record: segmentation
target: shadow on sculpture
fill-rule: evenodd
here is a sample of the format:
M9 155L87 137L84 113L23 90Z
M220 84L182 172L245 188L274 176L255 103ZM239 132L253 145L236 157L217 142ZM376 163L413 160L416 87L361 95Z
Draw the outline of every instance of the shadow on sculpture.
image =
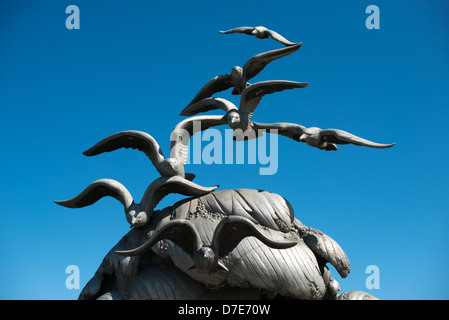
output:
M70 208L79 208L91 205L105 196L112 196L123 204L127 221L133 227L107 254L95 274L82 290L79 299L269 299L281 298L302 299L378 299L367 293L355 290L339 294L340 286L332 276L327 264L331 264L343 279L348 276L351 267L348 258L336 241L319 230L306 226L295 218L293 208L282 196L262 190L244 189L216 190L218 186L204 187L192 182L196 175L184 171L188 154L189 140L195 133L215 126L226 125L233 129L235 140L255 139L266 133L282 135L322 150L337 151L337 144L349 144L374 148L389 148L395 144L381 144L369 141L342 130L311 128L291 123L266 124L253 122L251 118L264 95L290 89L305 88L307 83L281 80L263 81L252 84L247 83L273 61L297 51L303 43L292 43L274 31L261 27L240 27L220 33L244 33L261 39L272 38L286 47L258 54L249 60L243 67L234 67L230 74L215 77L205 85L182 112L181 116L191 116L175 126L170 137L170 157L165 158L157 141L149 134L139 131L123 131L105 138L84 152L87 157L124 148L136 149L146 154L161 176L150 183L140 203L135 203L132 196L122 184L112 179L101 179L94 182L72 199L54 202ZM153 211L164 196L173 193L191 196L161 210ZM234 95L241 95L238 107L230 101L212 95L231 88ZM225 111L226 115L194 115L217 109Z

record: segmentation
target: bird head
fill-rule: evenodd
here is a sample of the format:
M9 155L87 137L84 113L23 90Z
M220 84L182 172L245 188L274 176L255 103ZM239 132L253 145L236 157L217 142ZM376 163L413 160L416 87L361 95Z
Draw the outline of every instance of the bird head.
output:
M213 268L214 263L215 259L215 254L211 247L203 246L198 250L194 256L194 264L196 268L197 268L199 272L204 272L209 273Z
M310 135L307 133L302 133L299 138L299 141L302 142L306 142Z
M300 135L299 140L301 142L312 143L319 140L320 139L320 135L321 129L316 127L312 127L304 129L304 132Z
M331 297L336 297L338 292L339 290L340 292L340 286L338 282L335 279L331 278L328 285L328 290Z
M232 129L236 129L240 123L240 116L237 110L230 110L227 116L227 121L229 125Z
M258 38L262 39L267 37L268 28L261 26L255 26L252 31L252 35L257 37Z
M161 175L166 176L178 176L185 177L184 165L178 160L174 158L168 158L161 162L161 163L158 170L164 173Z
M145 212L140 204L137 204L133 202L126 212L126 218L131 227L141 227L147 224L148 221L148 217L147 212Z
M231 73L231 78L234 84L238 84L241 83L244 76L244 72L242 68L240 66L236 66L232 68Z

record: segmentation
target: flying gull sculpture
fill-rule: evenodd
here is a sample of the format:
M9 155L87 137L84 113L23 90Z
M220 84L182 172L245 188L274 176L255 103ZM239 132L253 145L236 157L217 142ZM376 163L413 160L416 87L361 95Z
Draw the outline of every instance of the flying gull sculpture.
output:
M106 152L110 152L122 148L129 148L136 149L145 153L162 177L180 176L189 180L193 180L196 175L189 173L185 173L184 167L187 161L188 149L188 141L193 134L195 121L201 123L201 130L205 130L210 127L219 125L226 124L226 119L222 116L199 116L197 117L191 117L182 121L176 125L171 134L170 157L166 158L156 140L149 134L141 131L133 130L122 131L111 135L95 144L95 145L82 153L87 156L94 156Z
M253 129L258 130L262 129L269 130L274 130L270 133L276 133L280 135L288 137L299 142L304 142L313 147L323 150L330 151L334 151L338 150L336 144L344 145L347 144L352 144L358 146L383 149L392 147L396 143L388 144L383 144L377 143L367 140L345 131L337 129L322 129L315 127L308 128L298 124L284 122L267 124L253 122Z
M248 81L257 75L271 62L275 60L288 55L296 51L301 47L302 43L299 43L292 46L273 50L258 54L247 61L243 67L237 66L233 67L230 74L219 75L210 80L196 95L189 104L189 106L199 101L212 96L214 94L228 89L234 87L232 94L237 95L241 94L248 85Z
M297 44L290 41L285 38L278 33L274 31L262 26L258 26L254 27L242 26L244 27L239 27L235 28L225 31L219 31L220 33L225 34L240 33L249 35L254 36L259 39L271 38L287 46L293 46Z

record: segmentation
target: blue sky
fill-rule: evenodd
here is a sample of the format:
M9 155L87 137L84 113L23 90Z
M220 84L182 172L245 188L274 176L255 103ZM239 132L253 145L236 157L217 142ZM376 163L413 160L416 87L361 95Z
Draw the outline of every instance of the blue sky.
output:
M269 176L259 176L260 164L190 164L185 170L197 174L196 182L202 185L220 185L220 189L253 188L279 193L291 203L299 220L326 233L337 241L348 255L353 270L344 280L331 268L343 291L364 290L382 299L449 299L448 257L449 185L447 134L449 91L449 29L447 1L312 1L215 2L205 1L21 1L3 0L0 5L0 113L2 140L0 210L0 247L2 251L0 270L0 299L76 299L81 291L66 289L66 266L79 266L81 287L92 277L108 250L129 230L121 204L112 198L106 198L85 209L65 209L52 201L71 198L96 179L111 178L123 183L137 201L158 174L144 154L133 150L121 150L91 158L83 157L82 152L104 137L121 130L142 130L154 136L168 156L170 131L182 118L178 114L209 79L245 62L255 54L280 47L279 43L238 34L222 35L217 31L245 25L263 25L279 32L291 41L304 43L300 50L271 64L252 81L289 80L308 82L308 88L281 92L265 97L253 117L258 122L290 122L325 128L339 128L381 143L396 142L396 147L384 150L342 145L338 152L325 152L279 136L278 172ZM365 8L373 3L380 8L380 30L367 30ZM80 8L80 30L67 30L65 7L73 4ZM380 267L380 289L366 289L367 270L371 264ZM169 205L182 197L170 194L158 207ZM228 91L217 96L239 103Z

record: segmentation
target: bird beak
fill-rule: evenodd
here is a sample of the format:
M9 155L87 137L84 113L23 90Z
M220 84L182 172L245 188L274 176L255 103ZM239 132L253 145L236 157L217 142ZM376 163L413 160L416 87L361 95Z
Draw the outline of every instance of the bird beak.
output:
M219 267L223 270L227 272L229 272L229 270L222 262L218 261L218 267Z

